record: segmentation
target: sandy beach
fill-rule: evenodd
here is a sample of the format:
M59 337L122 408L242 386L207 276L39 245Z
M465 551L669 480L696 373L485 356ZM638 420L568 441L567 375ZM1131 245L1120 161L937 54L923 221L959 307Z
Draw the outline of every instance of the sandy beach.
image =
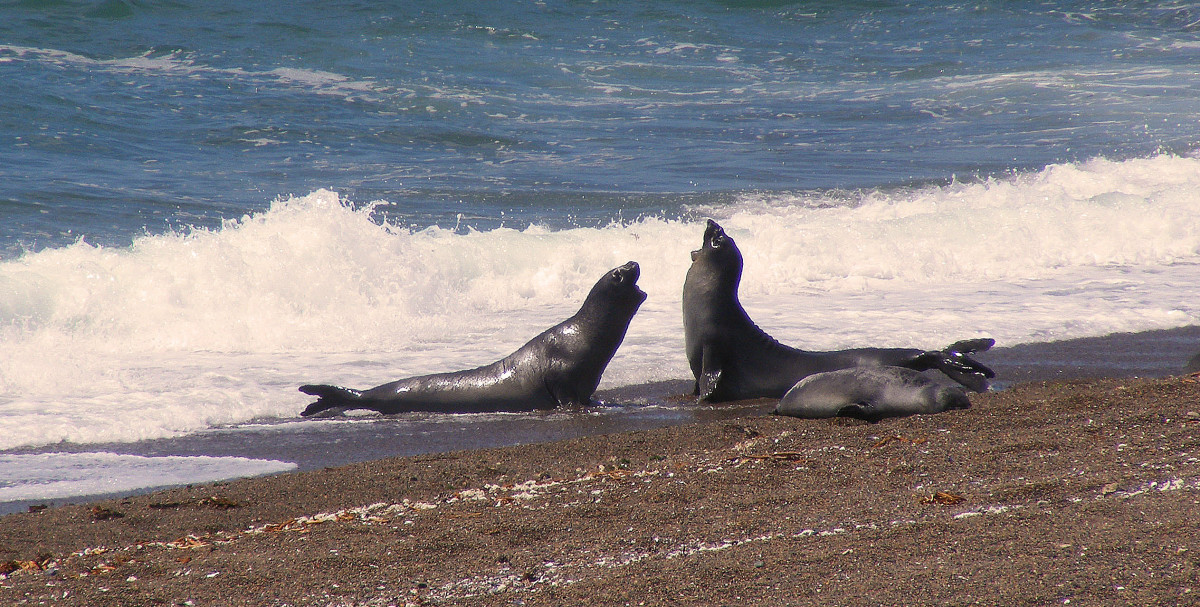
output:
M972 396L972 409L868 424L849 420L806 421L769 415L774 402L762 401L740 418L553 442L395 458L8 515L0 526L0 603L16 605L367 605L760 604L766 605L993 604L1019 605L1182 604L1200 590L1200 534L1194 522L1200 499L1200 383L1193 377L1064 380L1020 383L1002 391Z

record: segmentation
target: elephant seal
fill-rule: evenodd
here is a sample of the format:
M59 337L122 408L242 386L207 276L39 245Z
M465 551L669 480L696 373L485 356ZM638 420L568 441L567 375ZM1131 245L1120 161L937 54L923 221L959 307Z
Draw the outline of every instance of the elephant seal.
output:
M971 406L964 389L959 386L942 386L914 369L889 366L857 367L814 374L802 379L783 396L775 410L776 414L805 418L853 417L874 422L884 418L943 412L949 409L965 409Z
M780 398L801 379L812 374L859 366L898 366L920 371L935 368L972 390L982 392L988 390L988 380L995 375L989 368L971 359L968 354L989 349L995 343L990 337L960 341L941 351L926 351L908 348L864 348L825 352L804 351L781 344L758 327L745 312L737 296L743 267L742 255L734 242L715 221L708 220L701 249L691 252L693 262L686 275L682 298L686 354L696 381L695 394L702 400L714 402L766 397Z
M594 286L575 315L538 335L507 357L488 365L468 370L413 377L392 382L364 391L329 385L303 385L298 390L319 397L300 414L310 416L326 410L369 409L388 414L418 411L456 413L487 412L521 412L567 405L588 405L604 371L625 336L630 321L647 296L636 284L641 272L638 264L632 261L606 273Z

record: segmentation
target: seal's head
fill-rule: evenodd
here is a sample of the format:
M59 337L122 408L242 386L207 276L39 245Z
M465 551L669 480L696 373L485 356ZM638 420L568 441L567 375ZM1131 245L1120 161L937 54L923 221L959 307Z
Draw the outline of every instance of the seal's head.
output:
M647 297L646 293L637 286L637 282L640 277L640 266L634 260L608 271L594 286L587 297L586 302L603 302L603 307L612 312L627 316L631 318Z
M711 219L707 223L703 239L703 246L699 249L691 252L693 267L703 265L718 277L720 282L725 282L731 280L736 283L740 278L743 263L741 254L733 239L727 235L721 226Z

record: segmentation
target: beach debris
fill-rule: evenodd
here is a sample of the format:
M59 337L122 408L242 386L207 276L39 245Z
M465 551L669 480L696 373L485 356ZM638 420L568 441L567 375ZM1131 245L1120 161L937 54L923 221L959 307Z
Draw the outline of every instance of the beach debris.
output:
M249 534L266 533L274 533L286 531L307 531L314 526L331 522L343 522L356 521L370 523L385 522L389 520L414 511L436 508L436 505L410 501L406 499L398 504L375 503L367 506L340 510L335 512L318 514L293 518L281 523L268 524L252 528L244 532Z
M116 566L105 563L100 563L91 568L87 573L90 575L106 574L117 569Z
M966 497L959 494L941 491L939 491L930 495L920 496L917 499L918 503L925 504L951 505L955 505L963 503L967 501Z
M18 571L41 571L45 570L52 560L48 557L44 559L32 560L12 560L0 562L0 576L7 576Z
M621 469L608 469L602 463L599 467L598 471L587 474L584 478L606 478L612 480L620 480L629 476L631 474L627 470Z
M354 516L348 516L339 519L337 514L332 515L316 515L312 517L303 517L293 518L281 523L264 525L256 530L261 532L274 533L286 531L307 531L313 526L334 520L351 520Z
M1024 508L1024 506L1018 505L992 505L973 510L962 512L953 516L954 519L959 520L985 515L999 515L1014 510L1018 510Z
M189 535L179 538L173 541L164 543L163 545L170 548L179 549L194 549L208 547L214 544L210 536Z
M1200 478L1194 479L1173 478L1159 481L1149 481L1137 488L1120 490L1114 487L1114 491L1106 494L1103 489L1098 499L1112 495L1119 499L1129 499L1152 492L1162 493L1183 490L1200 490Z
M208 498L204 498L198 501L198 505L209 508L221 510L226 510L240 508L245 504L230 499L218 496L213 496Z
M37 505L31 505L27 508L29 513L38 513L47 510L49 506L45 504L41 504Z
M124 514L118 511L106 507L98 506L94 506L89 509L94 521L102 521L120 518L124 518Z
M795 462L804 460L804 453L791 451L779 451L765 454L746 454L735 456L726 461L735 462L752 460L781 461Z
M455 493L445 501L448 503L452 503L458 501L482 501L487 500L487 492L481 489L473 488L475 489L467 489Z
M95 565L88 571L86 575L93 575L106 574L117 569L121 566L135 561L131 556L123 554L118 554L109 563L102 562Z
M57 575L58 561L51 554L45 553L29 560L21 559L0 561L0 578L6 578L14 573L23 572L41 572L45 571L53 575Z
M901 435L891 435L878 440L878 441L871 446L874 450L893 443L900 442L900 443L921 444L927 442L927 439L920 438L914 439L910 439Z

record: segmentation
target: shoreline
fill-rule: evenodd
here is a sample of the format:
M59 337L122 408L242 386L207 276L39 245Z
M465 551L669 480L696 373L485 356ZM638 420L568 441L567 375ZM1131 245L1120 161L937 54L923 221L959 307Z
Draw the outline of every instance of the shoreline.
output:
M110 453L147 456L196 456L237 457L296 463L297 472L387 458L559 441L574 438L740 418L769 411L775 402L693 406L687 399L692 381L680 379L617 387L599 391L596 398L613 404L575 412L559 411L500 417L477 425L488 432L463 432L462 423L472 427L472 421L447 420L434 415L419 419L366 416L337 420L280 420L269 423L250 423L172 438L127 443L65 444L5 451L10 454L67 453ZM1024 382L1114 377L1165 377L1179 374L1183 366L1200 348L1200 325L1170 329L998 347L975 357L997 371L996 391ZM161 485L114 493L79 495L64 498L17 500L0 504L0 515L24 511L30 507L80 504L162 490L173 485Z
M806 420L764 415L534 444L384 459L3 516L0 532L0 562L27 566L0 580L0 596L9 604L184 604L318 605L519 604L845 604L1117 602L1169 603L1186 600L1200 583L1200 534L1191 515L1200 496L1200 464L1193 455L1200 422L1200 383L1194 377L1035 381L972 397L972 409L865 424L854 420Z

